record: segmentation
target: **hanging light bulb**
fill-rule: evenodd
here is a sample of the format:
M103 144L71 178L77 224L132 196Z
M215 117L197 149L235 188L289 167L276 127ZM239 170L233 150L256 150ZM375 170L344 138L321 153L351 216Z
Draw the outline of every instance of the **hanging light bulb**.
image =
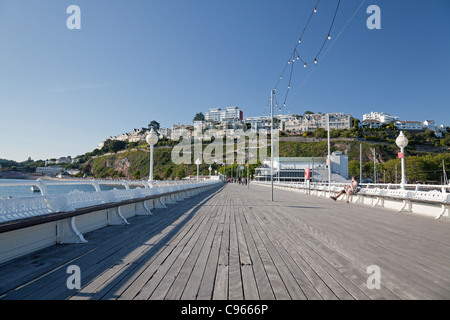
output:
M314 59L314 63L317 64L317 59Z
M306 61L304 64L304 68L308 67L307 66Z
M298 61L300 58L298 54L297 59Z
M283 78L282 74L280 77L280 80L284 79Z
M316 6L314 9L314 13L318 12L317 11Z
M331 37L329 33L327 37L329 41L330 39L331 41Z
M299 38L298 42L300 45L301 41L301 38Z
M288 89L289 90L291 88L289 84Z
M290 64L290 58L288 61L288 64Z

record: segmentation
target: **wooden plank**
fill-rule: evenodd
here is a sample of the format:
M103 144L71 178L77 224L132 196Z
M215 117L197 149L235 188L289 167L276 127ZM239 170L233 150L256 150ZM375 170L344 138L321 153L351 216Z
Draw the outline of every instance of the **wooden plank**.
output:
M210 221L204 211L200 210L199 211L200 220L193 224L195 227L188 230L180 230L179 235L183 238L183 242L177 244L178 249L174 254L169 256L171 259L165 259L161 265L157 264L158 270L155 276L148 280L139 292L134 299L142 300L143 299L163 299L176 277L183 262L189 254L198 238L201 234L203 227ZM144 275L144 281L146 278Z
M426 274L417 269L417 263L402 261L402 256L398 257L396 253L405 251L403 247L398 245L401 241L393 228L386 229L383 219L385 215L391 220L398 220L394 226L403 220L407 220L410 227L414 227L411 223L410 216L401 215L376 208L370 208L362 207L364 211L358 211L361 207L356 205L344 206L338 206L333 202L332 206L325 202L326 199L314 198L316 207L323 206L331 209L323 210L317 215L312 215L307 213L309 227L317 217L321 217L325 220L324 225L316 229L324 228L324 234L339 238L352 238L353 234L355 238L342 240L342 244L348 244L338 248L330 242L334 250L339 249L340 253L348 258L354 263L364 257L375 259L376 263L370 263L365 265L378 264L384 272L383 282L388 289L400 297L407 299L429 298L436 295L438 290L447 297L448 285L434 286L431 278L425 281L423 279ZM371 217L377 214L379 221L366 222L366 209ZM410 243L408 250L412 250L406 257L414 257L419 253ZM301 197L303 195L294 195L302 198L300 203L305 206L311 202L310 197ZM287 199L280 194L280 201L291 204L296 203L291 199ZM425 224L424 218L419 218L420 224ZM360 240L368 237L372 239L362 242ZM390 263L381 265L380 261ZM408 265L405 272L404 262ZM427 220L431 224L436 221ZM442 256L434 260L442 260ZM309 231L314 231L314 228L309 228ZM428 294L423 290L429 290ZM435 238L442 238L442 235ZM322 241L327 238L322 237Z
M115 264L93 280L75 295L72 299L101 299L122 279L131 272L132 272L144 261L155 255L155 254L161 246L165 244L166 240L176 234L176 225L172 224L162 232L156 235L149 240L146 244L160 243L156 246L142 245L142 242L136 244L136 249L124 257Z
M133 277L131 277L121 284L121 289L117 290L120 299L127 300L134 299L136 296L147 283L151 279L154 285L153 290L159 282L155 279L161 279L165 273L166 269L163 269L167 266L170 266L172 261L178 256L181 250L189 239L189 234L196 232L201 225L201 220L202 222L205 216L200 213L196 212L190 221L189 226L185 226L184 232L178 232L177 235L162 248L161 252L156 259L148 261L142 266L141 271L136 273ZM151 290L147 286L145 290ZM195 213L191 212L190 215ZM149 296L151 292L147 294Z
M361 261L361 256L370 251L370 247L373 247L375 252L382 252L384 255L390 251L385 250L379 251L382 249L382 245L380 249L380 241L385 242L390 241L388 240L386 241L386 236L380 235L378 239L374 239L368 243L364 243L364 247L355 250L355 248L360 242L361 244L361 240L368 236L364 234L360 234L360 229L365 227L365 224L361 224L360 228L353 228L357 230L347 232L343 231L349 223L349 217L346 217L346 222L342 222L342 226L338 221L343 218L338 216L335 220L333 217L334 224L327 223L331 226L326 226L327 232L324 234L330 234L341 237L340 235L351 235L358 234L358 238L353 241L347 239L346 243L351 243L351 246L345 246L341 252L349 259L348 253L354 251L359 258L352 258L353 262L357 261ZM383 258L384 261L392 260L392 263L397 263L398 257L394 256L391 258ZM341 232L328 230L334 226L335 227L337 226ZM332 243L327 243L327 245L332 245L334 250L339 249ZM347 212L339 212L339 214L344 216L349 214ZM401 272L402 269L400 265L396 269ZM358 220L362 218L360 213ZM371 231L365 231L367 235ZM322 241L327 238L322 237ZM366 264L366 267L371 264L374 263ZM389 237L390 233L385 234ZM356 218L354 217L351 219L353 220ZM388 269L382 268L386 271ZM417 298L417 291L415 295ZM389 242L395 242L394 240ZM405 291L410 291L409 289ZM423 276L423 274L420 275ZM338 210L333 210L336 211ZM426 296L421 296L424 297ZM404 297L407 298L409 297Z
M90 278L92 266L95 269L114 261L114 256L120 253L121 247L125 253L130 250L128 246L124 248L119 245L123 243L122 235L133 241L133 237L138 237L142 235L143 229L139 232L132 234L129 233L129 229L122 227L111 227L96 231L93 235L88 234L89 243L83 246L77 245L69 245L59 246L49 249L49 252L64 250L70 248L72 251L72 257L67 257L67 261L62 265L66 267L69 263L78 265L83 271L83 281ZM61 266L55 266L53 270L46 276L37 281L33 281L29 284L25 284L21 287L25 290L15 290L10 297L14 299L30 299L45 298L50 299L57 298L60 293L72 295L67 290L65 283L68 276L64 270L60 270ZM102 235L113 233L117 236L109 240L109 246L100 245ZM144 221L145 217L136 217L135 219ZM155 224L154 227L157 228L162 224ZM153 231L156 229L149 229ZM45 261L47 259L41 258Z
M211 251L207 262L204 274L202 278L197 297L198 300L212 300L214 292L214 287L215 283L221 243L223 237L224 221L225 217L224 210L224 206L219 204L217 208L219 217L218 226L214 236L214 239L211 247Z
M150 299L155 300L165 299L170 300L176 300L180 299L185 288L193 267L199 255L204 242L213 224L213 219L209 217L205 217L205 225L200 229L201 231L193 235L191 241L186 245L178 258L169 270L166 277L162 280L150 297Z
M209 256L210 256L213 243L215 236L219 223L218 223L221 217L218 213L216 207L211 205L209 211L210 217L211 215L212 225L204 242L202 248L194 265L188 281L185 286L185 288L181 297L182 300L192 300L197 299L197 297L201 282L205 271Z
M229 261L229 300L243 300L243 291L241 271L241 267L239 259L239 248L237 236L236 223L236 210L234 202L233 205L229 208L231 216L230 217L230 238Z
M219 252L218 264L215 279L215 283L213 293L213 299L220 300L224 300L228 299L228 284L229 262L230 221L230 210L226 209L227 202L224 198L223 208L224 206L224 223L221 242ZM226 192L227 188L223 191Z
M247 211L253 209L250 207L246 208L247 212L248 213L244 213L243 220L247 221L243 226L244 234L246 234L247 245L248 247L249 253L252 258L253 266L252 264L256 284L259 297L263 300L274 300L275 298L269 279L264 268L263 263L249 227L247 217L252 215ZM249 290L244 288L244 294ZM246 296L245 294L246 299L251 299ZM248 281L245 279L244 283Z
M265 245L263 240L257 230L257 222L248 224L251 233L255 244L258 249L259 255L270 283L275 299L280 300L290 300L291 298L285 284L282 279L278 272L274 262Z

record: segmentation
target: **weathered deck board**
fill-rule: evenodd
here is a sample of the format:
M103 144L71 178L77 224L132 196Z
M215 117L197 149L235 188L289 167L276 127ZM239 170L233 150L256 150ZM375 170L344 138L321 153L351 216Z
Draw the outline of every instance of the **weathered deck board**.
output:
M222 187L155 211L154 216L130 218L131 225L109 227L86 234L88 244L55 246L0 266L0 299L111 299L224 300L355 299L450 299L450 223L445 220L436 221L429 218L329 200L282 190L275 190L275 202L270 202L270 188L255 185L247 186L229 184ZM67 267L72 264L80 266L82 285L81 290L67 290ZM370 290L365 283L370 275L365 272L369 265L378 265L381 269L381 290Z

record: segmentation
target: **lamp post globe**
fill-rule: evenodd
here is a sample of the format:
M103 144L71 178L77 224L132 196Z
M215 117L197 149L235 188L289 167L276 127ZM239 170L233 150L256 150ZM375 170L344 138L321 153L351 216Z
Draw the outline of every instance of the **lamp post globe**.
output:
M158 135L154 132L153 127L150 132L146 137L146 141L150 146L154 146L158 141L159 139Z
M150 165L149 178L149 182L151 185L152 187L153 181L153 150L154 146L158 141L158 135L154 132L153 127L150 132L146 137L146 141L150 146Z
M198 157L195 162L195 163L197 166L197 181L199 181L199 167L202 162L201 161Z
M399 148L403 149L407 146L409 142L406 136L404 135L403 131L401 131L395 142Z
M408 142L409 142L407 138L404 134L403 131L401 131L395 142L396 142L397 146L401 149L401 154L398 156L401 157L401 168L402 172L401 183L401 188L404 189L405 189L406 182L405 165L404 154L404 150L408 144Z

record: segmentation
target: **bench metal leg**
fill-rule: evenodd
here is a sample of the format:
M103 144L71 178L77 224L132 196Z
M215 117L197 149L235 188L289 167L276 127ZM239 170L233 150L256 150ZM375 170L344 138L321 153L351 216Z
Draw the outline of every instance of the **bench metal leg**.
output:
M412 210L412 206L411 202L407 200L403 200L403 204L401 208L397 211L400 212L411 212Z
M79 231L76 226L75 217L72 218L61 220L57 222L57 244L69 244L86 243L88 242L84 237Z
M112 210L108 211L108 225L128 225L130 224L123 216L121 212L121 208L120 206Z
M436 219L441 219L444 215L447 210L447 205L443 204L441 205L442 209L441 211L435 219L438 220Z
M148 211L149 215L153 215L153 214L149 208L148 207L146 203L146 201L144 201L143 204L144 208Z

